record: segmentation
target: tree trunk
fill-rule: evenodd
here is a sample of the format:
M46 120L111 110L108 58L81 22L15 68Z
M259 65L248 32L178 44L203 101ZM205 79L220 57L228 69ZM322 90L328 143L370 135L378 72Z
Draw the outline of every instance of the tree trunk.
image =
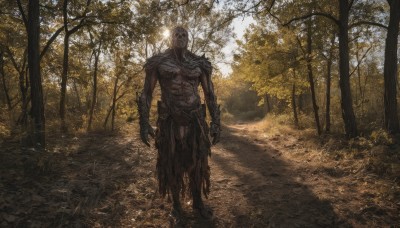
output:
M74 80L73 84L75 93L77 98L78 107L79 111L82 111L82 103L80 98L79 91L76 84L76 80Z
M400 14L400 0L389 0L390 8L390 17L387 34L385 51L384 72L384 119L385 129L389 132L394 134L400 132L399 126L399 122L397 110L397 92L396 88L397 70L397 47L399 30Z
M61 85L60 102L60 110L59 112L61 124L61 132L66 132L67 130L65 119L66 95L66 88L68 77L68 72L69 52L69 37L68 32L67 32L64 38L64 46L63 65Z
M295 93L296 89L295 83L293 83L292 90L292 107L293 111L294 123L297 128L299 128L299 123L297 111L296 102L296 97Z
M31 92L31 108L30 115L32 119L33 125L33 135L32 139L35 147L45 148L45 125L44 108L43 101L42 84L40 70L40 51L39 47L40 37L39 4L39 0L30 0L28 4L28 61L29 73Z
M325 132L330 132L331 123L330 120L330 104L331 84L331 70L332 64L333 54L335 39L335 34L334 34L331 39L331 45L328 58L327 59L327 69L326 88L326 110L325 117L326 119Z
M100 42L98 50L94 52L95 61L94 66L93 85L93 89L91 106L90 111L88 125L87 130L90 131L91 129L93 117L94 111L97 101L97 78L98 64L100 52L100 48L101 44Z
M27 93L29 86L28 79L28 75L26 74L28 70L26 66L27 58L27 52L29 52L29 45L30 29L30 25L31 21L28 21L22 6L20 0L17 0L17 4L25 26L27 34L28 40L28 47L23 54L23 58L22 67L19 67L14 58L10 50L8 48L8 53L16 70L19 74L19 86L21 94L21 113L16 123L20 125L26 130L27 128L28 118L28 114L27 110L28 104ZM28 14L31 13L31 9L28 3ZM36 0L32 5L38 4ZM31 16L36 16L35 14ZM40 29L40 23L39 26ZM33 35L35 34L30 34Z
M308 78L311 92L313 109L314 113L315 122L317 130L318 135L321 135L321 130L319 117L318 110L319 109L316 100L315 90L313 74L312 66L311 62L312 60L311 55L312 57L312 27L311 29L312 23L312 18L310 18L310 19L307 26L307 60Z
M106 129L106 128L110 115L112 116L111 125L112 126L111 129L114 130L115 111L116 103L118 99L117 97L118 89L118 84L119 78L118 73L115 82L114 81L113 96L112 103L106 115L106 116L105 120L103 124L103 128Z
M103 127L105 130L108 122L109 117L111 114L112 110L112 106L108 109L105 120L103 124Z
M349 58L348 35L349 6L348 0L340 0L339 3L339 65L340 79L341 99L342 117L343 117L346 135L347 138L353 138L358 136L357 126L352 104L352 100L350 83L349 66Z
M363 56L360 57L358 52L359 48L358 42L356 42L357 48L356 56L357 64L356 68L357 72L358 80L358 91L356 88L356 102L360 107L360 115L359 115L361 118L364 117L364 107L365 99L364 101L365 90L365 86L364 84L364 89L363 91L363 86L361 80L361 64L363 60L366 56L369 51L372 47L372 46L369 47L363 55ZM367 75L365 75L365 80L363 81L366 81ZM357 90L359 94L357 97Z
M270 97L267 93L264 98L265 112L267 114L271 112L271 107L270 100L269 96Z
M65 35L64 38L64 51L63 66L61 86L60 105L60 112L61 128L61 132L65 132L67 131L67 127L65 119L66 105L66 90L68 77L69 51L69 37L77 31L83 26L84 18L85 20L86 12L83 16L79 24L74 27L70 30L68 28L68 14L67 10L68 4L68 0L64 0L63 5L63 18ZM86 6L87 8L90 4L91 0L88 0Z
M304 114L304 94L300 94L298 97L298 111L299 113L303 112Z
M29 83L28 82L27 71L25 71L25 66L24 66L20 69L22 70L18 70L19 76L19 87L21 94L21 113L19 117L17 122L23 127L25 128L27 127L27 123L28 111L27 112L28 106L28 97L27 95Z
M363 109L363 100L362 93L361 76L361 67L360 67L362 59L359 59L358 52L358 50L356 55L357 61L357 68L358 84L358 88L359 94L357 99L359 100L355 102L357 103L355 104L360 104L361 108L359 117L360 116L362 118L364 114ZM356 90L357 92L357 89Z
M4 60L3 55L4 57L3 53L4 54L0 49L0 73L2 80L3 89L5 96L7 107L7 108L10 112L12 110L12 106L10 97L9 95L7 86L5 78L4 69Z
M118 84L119 78L119 73L118 75L117 73L116 78L114 86L113 95L112 110L112 114L111 129L113 132L114 128L115 119L116 107L117 91Z
M67 10L68 4L68 0L64 0L63 5L63 13L64 33L65 31L64 40L64 45L63 62L63 66L61 79L60 94L60 107L59 111L60 121L60 129L63 133L67 131L67 129L65 119L65 114L66 87L68 78L69 48L69 41L68 20Z

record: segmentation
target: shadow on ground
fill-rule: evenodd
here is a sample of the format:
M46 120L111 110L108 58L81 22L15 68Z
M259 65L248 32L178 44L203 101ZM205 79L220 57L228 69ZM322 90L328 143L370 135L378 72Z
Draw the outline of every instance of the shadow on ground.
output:
M48 152L43 153L29 149L20 149L18 143L3 144L0 156L0 227L168 227L172 225L169 217L170 205L167 199L163 200L158 197L155 175L156 150L143 146L133 128L129 126L127 131L119 134L94 133L78 137L55 139ZM187 220L184 227L345 227L350 226L337 216L329 202L318 199L303 183L294 166L280 159L280 152L257 140L249 138L240 128L225 128L219 145L213 148L211 163L212 192L207 203L214 209L215 217L212 221L203 220L191 211L191 207L188 203L189 199L184 199Z
M220 214L229 213L233 221L227 222L236 227L346 227L350 226L337 216L329 202L321 200L308 189L291 165L280 159L280 152L257 140L246 137L241 129L225 127L220 145L213 152L212 157L214 173L212 175L219 175L214 181L214 189L221 199L216 199L219 203L227 206L226 210L220 210ZM224 191L230 191L230 193L220 194ZM214 207L222 207L214 203Z
M61 138L54 138L49 140L55 142L48 151L42 152L27 148L21 149L17 143L10 143L2 145L4 149L1 154L0 209L0 227L97 227L118 226L128 207L136 204L138 209L144 207L151 196L152 187L139 189L134 185L140 180L152 176L151 172L137 169L141 162L148 162L150 158L141 158L141 150L131 141L123 139L117 135L113 135L102 133L92 133L81 137ZM127 195L131 199L124 199ZM121 190L127 193L122 195Z

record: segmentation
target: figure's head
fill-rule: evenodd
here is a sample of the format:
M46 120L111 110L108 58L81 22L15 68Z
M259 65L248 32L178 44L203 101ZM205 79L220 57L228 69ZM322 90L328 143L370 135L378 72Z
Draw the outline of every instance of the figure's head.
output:
M171 47L174 48L182 49L186 49L188 44L188 34L187 30L180 26L178 26L174 28L171 33Z

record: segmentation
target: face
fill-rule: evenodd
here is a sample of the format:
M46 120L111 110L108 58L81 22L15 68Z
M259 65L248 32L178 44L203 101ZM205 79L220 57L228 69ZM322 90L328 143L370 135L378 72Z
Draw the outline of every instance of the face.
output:
M180 27L177 27L173 29L171 36L171 43L173 48L178 48L182 49L185 48L186 50L188 43L188 33L184 28Z

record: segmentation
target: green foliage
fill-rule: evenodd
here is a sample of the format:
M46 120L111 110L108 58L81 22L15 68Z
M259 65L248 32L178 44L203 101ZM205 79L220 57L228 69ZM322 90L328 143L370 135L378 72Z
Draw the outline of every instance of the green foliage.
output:
M251 120L257 118L261 118L264 114L264 107L258 105L259 101L259 98L254 90L251 89L250 83L244 81L239 78L221 78L215 78L214 82L216 94L217 94L219 98L219 102L222 106L222 119L230 121L235 119L244 120Z
M316 101L320 115L320 121L323 125L328 122L325 116L327 101L326 97L328 76L327 66L330 62L330 114L331 132L344 132L341 105L341 91L339 87L339 70L338 41L337 37L338 27L336 22L339 18L339 10L337 2L333 4L329 1L303 0L305 1L262 1L257 4L247 1L229 2L236 8L247 12L252 10L256 13L254 17L257 23L249 27L244 36L244 40L237 41L239 49L234 55L233 73L231 77L234 82L237 78L250 83L253 90L257 92L261 105L265 104L265 98L269 95L271 108L282 113L294 112L293 105L297 106L297 116L301 116L300 125L312 126L311 105L308 77L307 61L311 60L311 67L316 93ZM354 1L350 13L349 21L350 83L354 111L361 130L361 135L367 135L374 130L379 129L384 121L383 110L383 98L384 88L382 75L383 53L386 32L380 28L364 22L387 24L388 20L388 5L381 1ZM307 28L311 28L311 55L307 54L308 34ZM305 16L314 12L315 16Z
M121 124L128 119L134 121L138 118L135 101L136 93L141 90L144 82L143 64L148 57L167 48L169 40L163 36L164 30L179 25L187 26L190 33L190 49L198 55L204 54L214 62L225 57L220 50L233 34L230 23L233 18L231 14L227 14L208 1L191 1L185 4L175 1L83 1L69 0L66 10L68 32L77 27L80 28L69 37L69 62L66 98L66 123L71 131L84 131L88 123L90 108L92 104L94 65L94 53L101 52L97 72L97 101L95 105L93 127L110 129L113 124ZM11 98L12 108L12 120L7 116L0 121L2 136L9 133L4 122L16 122L23 109L23 97L29 100L29 84L26 79L27 51L26 29L16 1L1 1L0 14L0 49L4 54L4 72L7 91ZM40 48L49 45L41 60L41 69L47 126L48 132L58 131L60 103L60 86L64 56L64 28L63 1L43 1L40 9L41 21ZM2 91L0 91L0 104L2 109L7 105ZM26 15L27 2L22 2L22 7ZM153 100L159 99L159 89L157 89ZM156 109L152 108L152 118L156 118ZM28 101L27 112L31 108ZM113 109L116 115L113 121ZM0 79L1 90L3 85ZM51 38L55 38L50 44Z
M233 77L239 77L251 83L253 88L261 98L266 95L271 95L285 101L290 102L293 83L297 85L296 95L304 93L307 89L307 84L300 72L304 71L304 64L301 63L301 57L299 47L297 46L295 37L287 29L283 29L276 31L269 31L263 27L263 25L253 26L245 35L245 42L239 42L242 53L236 56L236 61L233 68Z
M327 121L323 117L326 103L326 66L330 51L332 50L331 120L335 131L342 131L343 125L340 103L338 72L337 39L332 45L330 41L333 34L337 33L337 27L329 18L317 16L312 17L312 56L305 55L307 20L295 20L290 26L282 27L283 23L310 12L330 13L332 17L338 18L338 6L329 1L261 1L256 7L253 1L226 1L228 11L213 1L189 1L183 5L181 1L97 1L91 1L86 12L86 1L70 0L67 9L69 30L83 22L83 26L70 38L69 63L67 93L67 118L72 129L85 129L92 100L94 62L93 53L101 42L98 78L97 103L95 107L95 124L109 128L112 122L110 112L113 102L115 81L117 85L115 111L117 120L136 120L135 92L142 89L144 77L142 67L146 58L167 48L169 40L163 36L163 31L178 25L187 26L190 36L189 49L199 55L205 54L213 63L222 61L225 57L221 50L233 34L230 23L241 9L250 9L247 13L255 12L257 24L249 27L242 40L237 41L239 48L234 53L233 74L228 78L223 78L215 70L214 81L217 95L228 120L234 115L248 119L257 118L270 111L287 115L292 112L293 89L301 126L307 127L313 125L310 111L309 90L306 61L310 57L314 74L317 100L323 124ZM383 120L383 106L382 51L384 45L385 31L377 28L364 25L349 29L351 85L354 107L358 122L365 135L381 127ZM29 97L28 83L26 79L27 49L26 29L16 1L1 1L0 6L0 47L4 54L5 83L12 102L11 118L7 116L0 123L17 122L23 109L23 96ZM62 73L64 31L61 31L42 58L41 67L46 115L49 126L56 126L59 117L60 77ZM41 48L45 46L55 32L63 26L62 1L43 1L41 9ZM384 23L388 21L388 4L378 1L355 1L351 10L350 24L363 20ZM3 90L0 94L0 106L7 107ZM153 97L156 103L160 93L158 88ZM153 119L156 115L154 106L151 111ZM26 14L26 3L22 3Z

